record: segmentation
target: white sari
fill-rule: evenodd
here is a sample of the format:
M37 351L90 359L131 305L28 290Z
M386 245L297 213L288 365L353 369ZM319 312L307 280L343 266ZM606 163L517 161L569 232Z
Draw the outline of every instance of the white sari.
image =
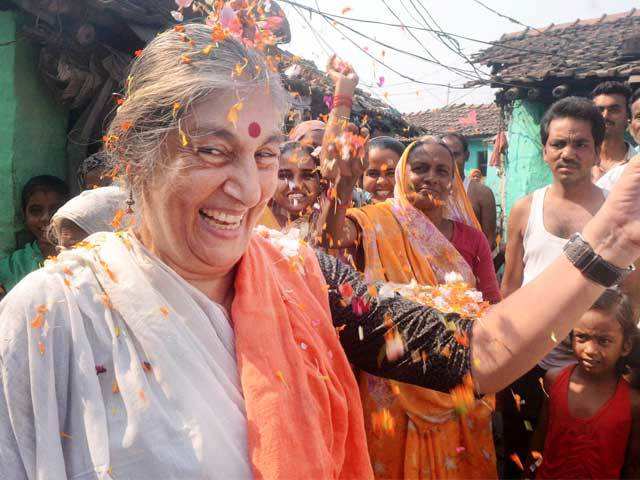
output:
M247 421L234 348L234 334L222 308L195 289L155 258L132 235L99 233L87 239L103 245L98 249L76 249L64 253L15 287L0 305L0 479L158 479L251 478L247 441Z

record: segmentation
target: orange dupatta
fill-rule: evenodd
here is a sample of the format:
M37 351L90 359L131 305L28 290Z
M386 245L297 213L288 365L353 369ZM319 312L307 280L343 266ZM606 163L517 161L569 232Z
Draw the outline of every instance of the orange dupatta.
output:
M326 284L314 253L296 240L286 239L280 249L277 240L282 234L259 228L260 235L255 235L238 267L235 282L235 297L231 311L236 339L236 354L247 414L250 462L256 479L297 478L373 478L367 453L362 410L356 382L331 320Z
M458 478L496 478L495 454L490 423L493 399L489 399L490 406L480 400L464 417L456 415L451 395L401 383L384 380L362 372L359 378L370 454L375 476L380 479L411 478L451 479ZM407 196L409 190L406 170L407 160L414 143L405 150L396 168L396 185L393 199L382 203L349 210L347 215L359 224L362 234L362 245L365 256L365 277L369 280L384 280L399 283L407 283L415 279L418 283L432 285L444 282L444 276L451 271L459 273L471 285L476 285L472 270L456 249L425 216L411 205ZM449 217L473 226L478 224L457 171L450 200L445 208Z

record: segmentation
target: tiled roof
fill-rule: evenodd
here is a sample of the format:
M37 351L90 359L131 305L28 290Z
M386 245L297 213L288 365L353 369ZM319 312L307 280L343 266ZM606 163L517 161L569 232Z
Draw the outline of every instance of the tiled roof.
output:
M475 105L455 104L438 109L423 111L403 115L408 123L416 127L424 129L428 134L439 135L452 132L456 132L469 137L478 137L493 136L498 133L500 125L500 109L494 104Z
M640 10L633 9L630 11L616 14L604 15L598 18L573 22L559 25L553 25L540 29L528 29L520 32L503 35L496 45L482 51L474 56L474 61L492 67L492 77L494 81L515 82L519 84L539 84L543 81L551 79L561 79L567 77L583 79L592 78L625 78L631 75L640 73Z

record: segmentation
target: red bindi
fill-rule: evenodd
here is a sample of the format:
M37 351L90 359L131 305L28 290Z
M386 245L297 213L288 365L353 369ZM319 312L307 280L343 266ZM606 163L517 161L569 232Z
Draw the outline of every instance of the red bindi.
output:
M260 134L261 133L261 129L260 125L256 122L251 122L248 127L248 131L249 135L253 138L257 138Z

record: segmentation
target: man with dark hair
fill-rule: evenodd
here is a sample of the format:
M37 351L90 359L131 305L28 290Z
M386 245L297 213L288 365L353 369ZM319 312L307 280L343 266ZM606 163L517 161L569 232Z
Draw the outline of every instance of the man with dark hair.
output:
M552 185L537 190L517 202L511 210L508 227L508 241L506 249L506 263L502 286L502 294L504 299L525 284L529 283L562 254L562 249L571 235L576 232L581 232L584 226L600 208L605 199L605 192L591 182L591 169L597 164L599 151L605 136L605 121L599 111L590 100L584 98L568 97L553 104L543 117L540 128L543 156L553 175ZM513 384L501 394L505 429L504 438L507 457L516 452L521 459L527 457L531 432L536 423L543 396L539 381L549 368L560 368L576 362L567 339L558 338L559 343L539 365ZM507 471L505 478L516 478L520 471ZM555 333L549 332L553 339Z
M590 95L594 103L603 116L606 128L604 141L600 150L600 163L593 168L593 181L602 188L610 190L620 177L628 160L635 154L635 150L624 139L625 132L629 123L629 100L632 94L631 90L625 83L614 81L608 81L598 84Z
M457 165L458 170L464 182L465 189L475 214L490 245L491 249L495 248L496 234L496 209L495 198L492 190L480 182L472 181L470 177L465 178L464 166L469 157L469 152L468 143L465 137L458 133L448 133L442 139L452 152Z

